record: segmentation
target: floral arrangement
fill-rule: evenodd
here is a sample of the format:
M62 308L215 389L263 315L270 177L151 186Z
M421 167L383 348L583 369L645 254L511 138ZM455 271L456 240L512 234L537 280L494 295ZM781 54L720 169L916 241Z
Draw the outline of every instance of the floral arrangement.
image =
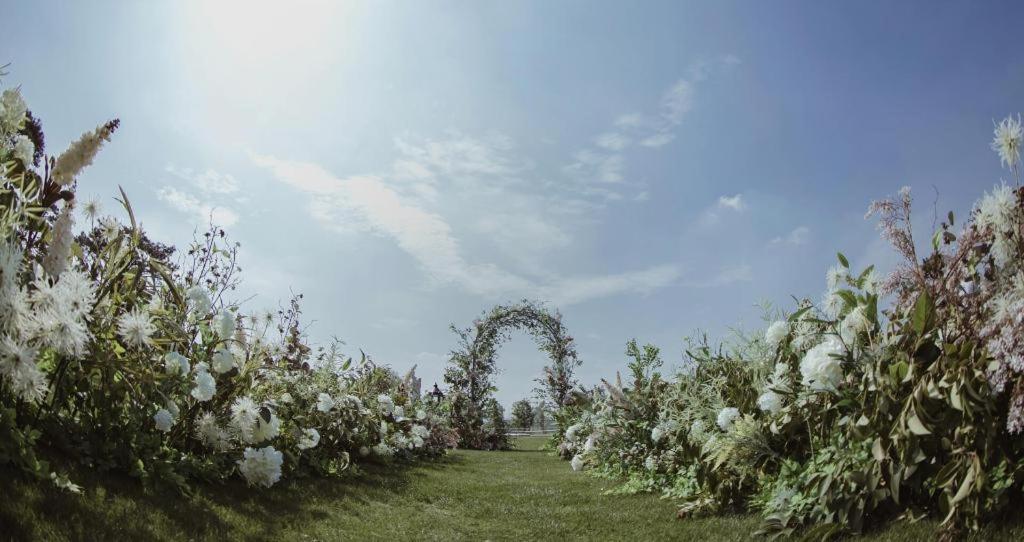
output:
M191 480L221 480L237 473L252 486L271 487L284 476L341 473L354 462L401 460L438 455L454 444L441 405L421 399L415 375L404 378L364 357L357 362L340 354L337 344L318 348L307 345L300 322L299 296L277 313L246 315L228 297L239 283L238 245L229 242L224 231L214 228L198 238L175 260L176 249L151 240L140 227L124 191L119 200L128 221L104 215L97 201L78 202L76 180L120 126L116 119L86 133L55 158L45 154L43 131L16 88L0 94L0 461L76 491L67 473L75 468L124 470L148 483L162 481L186 489ZM85 230L76 234L77 218L84 218Z
M872 204L867 215L878 217L881 233L902 257L902 263L888 277L879 277L871 266L855 274L843 254L826 275L826 292L819 303L804 299L787 315L768 309L768 328L752 336L738 335L721 346L711 346L705 337L689 341L685 367L671 379L660 376L658 350L650 345L642 353L633 341L627 347L633 379L624 386L621 380L576 395L562 414L572 424L557 438L559 451L575 469L626 481L616 492L658 491L681 502L680 516L738 509L760 510L765 518L761 533L774 537L800 532L814 538L861 531L869 522L937 516L942 519L946 539L1007 512L1021 494L1024 445L1020 435L1024 428L1024 188L1020 187L1021 120L1011 117L996 125L993 148L1018 185L1000 184L982 197L958 232L951 212L932 237L930 254L920 257L911 226L910 189Z

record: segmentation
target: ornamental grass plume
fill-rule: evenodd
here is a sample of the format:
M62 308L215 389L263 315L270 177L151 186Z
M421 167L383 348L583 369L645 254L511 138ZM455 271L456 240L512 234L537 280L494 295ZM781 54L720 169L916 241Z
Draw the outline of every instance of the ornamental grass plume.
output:
M109 141L111 136L119 127L120 119L115 119L97 127L92 132L86 132L63 153L55 160L52 176L54 182L59 186L67 186L74 182L77 176L85 167L89 166L104 143Z
M66 204L57 218L51 231L51 240L46 253L42 261L43 268L50 277L58 278L66 267L71 253L71 246L74 236L72 231L74 219L70 203Z

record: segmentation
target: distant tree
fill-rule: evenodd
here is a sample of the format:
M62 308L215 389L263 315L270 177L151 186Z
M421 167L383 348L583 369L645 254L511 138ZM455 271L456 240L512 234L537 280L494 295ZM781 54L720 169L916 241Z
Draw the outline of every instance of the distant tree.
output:
M533 407L528 400L524 399L514 403L512 406L512 426L526 430L533 426L535 414Z
M493 398L489 398L485 403L484 408L485 415L486 443L485 449L500 450L509 449L510 445L509 441L507 423L504 416L504 409L498 401Z
M542 399L538 401L535 410L535 421L540 430L546 430L548 420L547 416L548 412L548 407L547 402Z

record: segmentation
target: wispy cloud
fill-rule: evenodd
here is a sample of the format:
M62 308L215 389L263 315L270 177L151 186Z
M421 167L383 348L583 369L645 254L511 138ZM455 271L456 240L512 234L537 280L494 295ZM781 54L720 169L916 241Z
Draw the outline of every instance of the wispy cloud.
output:
M200 225L212 222L218 226L229 227L235 225L239 219L238 214L229 208L215 205L201 200L190 194L169 186L165 186L158 190L157 194L158 198L180 212L191 215Z
M594 146L577 151L573 156L573 160L562 170L570 176L583 183L618 183L625 180L623 153L636 141L640 146L653 149L660 148L674 141L676 137L675 131L695 105L696 86L715 71L739 64L739 59L733 55L725 55L720 57L698 61L688 71L687 76L677 80L662 94L656 111L648 114L637 112L624 113L616 117L611 124L616 130L602 133L594 138Z
M752 268L748 265L744 264L742 265L725 267L721 269L712 277L702 280L692 280L686 281L682 284L690 287L703 288L719 287L742 282L750 282L753 278Z
M275 177L309 196L312 216L325 227L338 231L351 231L353 227L365 229L390 239L414 259L434 283L455 285L472 294L490 297L527 295L556 302L563 305L624 293L647 293L672 283L680 274L673 264L616 274L575 277L548 273L539 281L504 269L492 263L473 262L467 258L449 223L441 214L426 210L421 203L402 195L381 177L370 175L337 177L318 165L279 159L271 156L253 155L254 163L271 171ZM492 235L515 223L536 244L540 238L553 247L568 245L570 239L546 222L523 216L499 214L481 221L478 227Z
M170 164L165 167L165 171L183 180L186 180L205 194L232 194L238 192L241 184L231 175L218 172L212 169L207 169L204 171L197 171L190 168L182 168Z
M733 196L724 195L719 197L715 204L705 209L700 215L698 222L699 225L705 227L711 227L721 222L725 214L736 214L745 212L748 207L741 194L731 195Z
M774 245L783 244L794 245L801 245L807 243L810 235L810 229L805 226L799 226L784 236L779 236L772 239L770 243Z

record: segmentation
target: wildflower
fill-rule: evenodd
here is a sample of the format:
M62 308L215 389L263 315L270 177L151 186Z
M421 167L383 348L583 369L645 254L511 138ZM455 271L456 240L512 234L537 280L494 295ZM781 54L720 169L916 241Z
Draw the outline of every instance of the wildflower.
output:
M215 414L206 412L196 420L196 435L203 444L211 448L221 451L228 449L230 445L227 432L219 426Z
M789 333L789 324L785 321L780 320L772 323L765 332L765 340L768 345L773 348L776 348L785 340Z
M389 415L395 412L395 406L393 400L387 395L382 394L377 397L381 413L385 415Z
M64 271L71 253L71 244L73 240L72 228L74 219L70 205L65 205L54 224L51 232L52 236L45 256L42 261L42 266L49 276L56 278Z
M12 154L18 160L26 167L32 165L35 151L35 146L31 139L23 135L20 134L16 136Z
M47 380L36 364L37 348L23 343L6 335L0 343L0 374L9 384L12 390L23 400L27 402L36 402L44 398L48 385Z
M757 403L760 410L773 415L779 412L782 407L782 397L774 391L768 390L759 396Z
M252 434L252 443L258 443L273 439L279 434L280 426L280 420L272 411L269 415L269 422L263 415L257 416L256 425Z
M255 439L255 432L257 420L260 416L258 405L248 396L237 398L230 408L231 414L230 424L235 432L243 442L250 443L260 442Z
M280 396L278 402L284 404L289 404L293 402L293 399L290 393L286 392Z
M417 437L422 439L426 439L429 437L430 433L429 429L425 426L417 424L410 429L410 433Z
M394 453L392 448L385 443L381 442L373 447L373 453L381 457L386 458L391 457Z
M17 286L17 276L20 271L23 259L23 253L18 245L3 240L0 244L0 289L7 290Z
M576 437L576 434L581 428L580 424L573 424L566 430L565 435L565 441L574 441Z
M235 355L227 348L221 346L214 354L211 359L213 365L213 369L216 373L221 374L228 372L235 368Z
M837 357L845 352L844 344L835 336L829 336L821 343L810 349L801 361L800 368L803 384L813 391L834 391L843 377L841 362Z
M231 338L235 330L235 317L229 310L222 310L213 318L214 329L218 337L223 340Z
M849 277L849 271L846 267L838 265L834 265L827 271L826 276L827 287L829 291L835 291L839 286L841 281L843 281Z
M571 467L573 471L579 471L583 470L584 466L585 466L583 456L578 454L572 458L571 463Z
M725 407L718 414L716 422L719 427L722 431L729 431L734 423L736 419L740 417L740 413L738 409L733 407Z
M335 404L334 400L329 394L325 393L320 393L318 396L317 409L321 412L325 413L330 411L334 408Z
M114 217L105 217L98 220L98 221L102 237L109 243L117 239L121 232L121 225Z
M194 377L194 386L190 393L198 402L205 402L211 400L216 392L216 383L213 377L209 374L208 369L205 363L200 363L196 365L196 373Z
M86 274L77 270L67 270L61 274L60 278L56 285L55 291L58 301L59 310L68 312L70 317L78 319L88 319L95 302L96 286Z
M320 438L319 432L315 428L304 429L302 438L298 441L297 447L301 450L310 449L316 447L319 442Z
M186 296L191 303L194 313L198 315L206 315L210 310L212 302L206 289L199 285L196 285L189 288L186 292Z
M165 370L166 374L183 375L187 375L190 371L190 367L188 359L184 356L177 352L169 352L164 356Z
M868 319L863 306L858 306L847 314L842 321L840 325L840 335L844 343L851 346L859 336L869 332L872 327L872 322Z
M0 96L0 129L8 133L14 133L21 129L27 112L27 106L21 94L19 89L7 89Z
M52 175L53 180L58 184L65 186L71 184L82 170L91 164L103 143L109 140L111 136L120 123L116 120L100 126L90 132L85 133L56 159Z
M393 409L392 413L393 415L396 419L400 419L404 418L405 410L404 412L404 407L400 406L395 406Z
M93 221L98 218L102 211L102 206L99 200L93 197L91 197L84 202L81 207L82 213L88 220Z
M646 456L644 463L645 468L649 471L655 471L657 467L657 463L653 456Z
M123 313L118 320L118 333L129 346L139 347L148 346L153 344L152 336L156 331L156 326L152 323L149 312L145 308L136 307L130 311Z
M243 459L238 462L239 470L250 486L255 485L270 487L276 483L281 477L281 467L283 463L283 454L270 446L258 449L246 448L243 455Z
M418 420L422 420L426 419L427 415L426 411L421 408L416 410L416 419Z
M991 193L986 193L976 205L975 210L975 222L981 228L990 228L993 235L993 241L990 249L996 268L1002 268L1014 258L1015 243L1012 236L1016 199L1013 189L1003 184L994 188Z
M1001 160L1001 164L1012 169L1016 166L1020 159L1020 151L1022 135L1022 127L1019 114L1015 120L1012 116L1008 116L995 127L993 140L991 146L994 151L998 154Z
M157 430L166 433L170 431L174 422L174 418L171 413L171 412L164 408L160 408L153 417Z
M593 434L586 439L584 446L584 453L588 453L592 451L595 447L596 443Z

